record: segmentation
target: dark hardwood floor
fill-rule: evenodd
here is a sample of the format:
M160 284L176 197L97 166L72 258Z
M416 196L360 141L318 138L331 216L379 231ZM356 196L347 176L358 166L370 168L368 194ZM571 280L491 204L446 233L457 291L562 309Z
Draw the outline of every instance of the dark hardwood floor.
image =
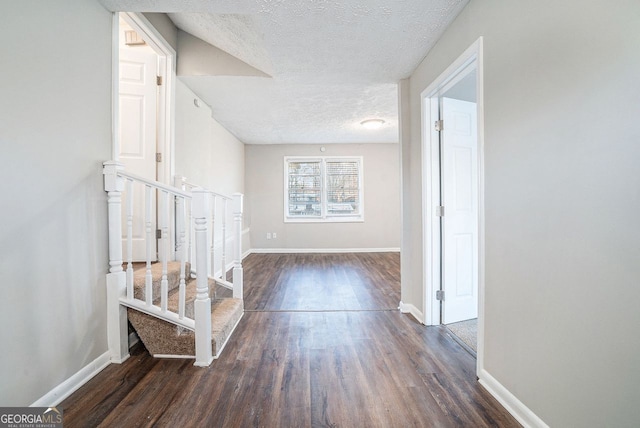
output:
M245 285L245 310L271 311L296 310L305 311L372 310L397 309L400 301L400 261L398 253L348 253L346 254L251 254L243 261Z
M151 358L142 346L135 347L129 360L120 365L112 364L62 403L65 427L127 427L142 426L209 427L450 427L520 426L477 382L475 375L475 359L450 338L445 327L425 327L395 309L400 299L398 253L383 254L251 255L245 259L245 315L221 356L208 368L195 368L192 360L164 360Z

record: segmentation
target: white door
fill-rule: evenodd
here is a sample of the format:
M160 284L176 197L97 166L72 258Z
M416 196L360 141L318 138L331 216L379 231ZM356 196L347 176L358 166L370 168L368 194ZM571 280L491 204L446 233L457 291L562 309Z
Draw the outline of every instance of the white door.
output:
M119 129L120 149L119 158L127 171L151 180L156 180L157 89L157 55L148 46L138 47L129 47L125 46L120 48L119 77ZM146 236L145 189L138 185L133 188L133 261L146 261ZM157 243L155 239L156 221L156 196L154 193L150 213L151 227L154 237L150 254L152 262L156 260ZM126 242L123 242L123 256L127 259ZM126 238L126 219L123 217L123 232ZM123 196L123 207L127 200L126 192Z
M442 221L442 287L444 291L442 322L446 324L476 318L478 313L478 186L477 119L475 103L446 98L442 98L441 112L444 121L441 136L441 174L442 198L444 209L444 215Z

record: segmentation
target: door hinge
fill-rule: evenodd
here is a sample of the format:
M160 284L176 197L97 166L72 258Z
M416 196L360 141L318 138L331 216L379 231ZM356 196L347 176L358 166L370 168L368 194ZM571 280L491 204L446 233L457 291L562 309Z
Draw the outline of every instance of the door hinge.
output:
M444 217L444 206L437 206L436 209L436 216L440 217Z
M163 84L163 80L162 76L156 76L156 80L157 86L161 86Z
M444 121L442 120L438 120L434 122L434 125L435 131L441 132L444 128Z
M436 293L436 300L440 301L444 301L444 290L437 290Z
M162 153L156 153L156 162L162 162Z
M157 229L156 232L156 239L161 239L162 237L162 233L161 229Z

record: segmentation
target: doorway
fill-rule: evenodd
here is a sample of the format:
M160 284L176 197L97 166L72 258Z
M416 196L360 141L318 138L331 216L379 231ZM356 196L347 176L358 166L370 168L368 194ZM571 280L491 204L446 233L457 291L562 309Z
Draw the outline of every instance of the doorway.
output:
M478 192L477 185L477 109L475 99L475 70L472 70L459 82L439 97L439 112L442 122L440 137L440 198L442 209L439 214L441 234L440 245L441 258L440 305L441 309L440 320L442 324L450 324L477 318L478 302L478 214L477 205Z
M423 119L423 177L425 272L424 270L425 324L430 325L444 324L461 336L461 344L481 357L484 260L483 195L482 84L482 39L479 39L422 93Z
M173 174L172 154L173 142L171 125L172 109L172 88L175 75L175 51L155 29L143 15L134 13L116 13L114 21L114 51L117 51L117 61L114 66L114 158L122 164L127 172L148 180L170 185ZM132 247L133 261L145 261L147 252L147 230L157 230L157 195L146 201L143 189L133 189ZM150 204L150 212L156 213L151 219L151 225L144 220L145 204ZM157 256L157 242L153 242L150 252L153 262ZM127 198L125 189L123 200Z

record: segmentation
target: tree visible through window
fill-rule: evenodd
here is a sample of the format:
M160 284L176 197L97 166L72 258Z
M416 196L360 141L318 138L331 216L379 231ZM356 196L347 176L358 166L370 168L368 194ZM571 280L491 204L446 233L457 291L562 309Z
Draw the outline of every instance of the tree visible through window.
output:
M318 158L285 158L285 221L363 221L362 184L362 158L358 157L337 158L331 157L322 157Z

